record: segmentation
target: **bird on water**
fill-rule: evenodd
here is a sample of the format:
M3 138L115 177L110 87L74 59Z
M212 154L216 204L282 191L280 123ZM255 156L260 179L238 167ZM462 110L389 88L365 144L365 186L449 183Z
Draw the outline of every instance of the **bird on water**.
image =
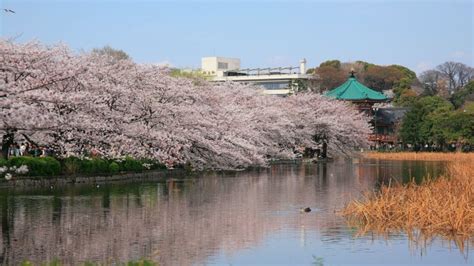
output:
M305 213L311 212L311 208L307 207L306 208L302 208L301 207L300 212Z

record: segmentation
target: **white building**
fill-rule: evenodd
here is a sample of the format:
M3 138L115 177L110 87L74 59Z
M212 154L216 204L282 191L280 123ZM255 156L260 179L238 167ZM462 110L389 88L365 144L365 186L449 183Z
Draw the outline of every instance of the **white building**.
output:
M226 71L234 71L240 69L240 59L236 58L214 57L203 57L201 60L201 71L205 74L211 76L213 76L222 77Z
M266 94L279 95L287 95L295 92L303 87L311 87L311 81L315 79L315 76L306 74L306 60L302 59L298 67L257 68L255 69L240 69L240 59L235 58L215 57L203 57L202 62L201 71L212 78L211 81L218 82L229 81L249 83L260 85L265 88L264 93Z

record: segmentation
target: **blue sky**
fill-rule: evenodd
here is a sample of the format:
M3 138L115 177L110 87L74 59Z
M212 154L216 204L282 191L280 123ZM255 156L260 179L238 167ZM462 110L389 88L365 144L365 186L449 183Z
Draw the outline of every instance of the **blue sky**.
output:
M138 62L149 63L160 63L167 62L177 67L200 67L200 57L214 55L241 58L242 67L257 67L297 65L300 58L306 58L310 67L318 65L324 60L337 59L344 61L362 60L379 64L399 64L407 66L418 72L431 68L446 61L457 61L474 66L474 5L472 0L420 1L340 1L182 1L83 0L0 0L1 7L15 10L16 14L1 12L0 33L3 38L14 38L19 42L35 39L48 44L62 42L79 51L107 45L124 50Z

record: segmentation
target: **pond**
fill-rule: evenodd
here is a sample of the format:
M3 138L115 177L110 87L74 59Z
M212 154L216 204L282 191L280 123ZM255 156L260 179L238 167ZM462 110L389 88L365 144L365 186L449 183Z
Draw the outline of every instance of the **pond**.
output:
M415 179L425 175L438 176L443 170L443 164L438 162L368 161L344 161L314 164L280 164L264 169L233 173L215 173L180 179L159 180L143 183L120 183L105 185L70 186L37 190L7 189L0 191L1 222L2 226L0 247L2 264L17 264L25 260L40 262L58 260L68 265L89 262L113 263L147 258L165 265L277 264L290 265L379 264L383 263L418 264L472 265L474 252L466 248L461 252L454 243L440 239L419 245L413 244L404 233L396 233L385 236L374 235L356 236L357 229L348 227L344 219L334 213L350 200L360 196L363 191L376 189L383 183L393 179L403 182L403 177L411 176ZM308 213L300 213L300 207L309 207L313 210Z

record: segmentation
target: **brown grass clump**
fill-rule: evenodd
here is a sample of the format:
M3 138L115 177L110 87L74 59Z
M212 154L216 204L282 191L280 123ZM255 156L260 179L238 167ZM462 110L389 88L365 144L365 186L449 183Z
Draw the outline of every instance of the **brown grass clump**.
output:
M375 159L394 160L412 160L435 161L464 161L468 160L474 163L474 153L452 153L430 152L397 152L389 153L373 152L363 153L363 157Z
M361 229L359 233L363 234L368 231L373 231L377 233L387 233L393 231L405 231L412 240L414 235L418 238L429 239L436 236L440 236L454 241L461 251L465 248L463 243L474 236L474 154L455 154L453 159L446 159L454 162L449 163L446 175L433 180L426 180L421 185L417 185L413 182L405 185L397 184L382 187L380 191L368 193L360 200L355 200L350 203L340 213L347 218L351 224L359 225ZM442 155L434 154L421 154L424 159L441 160ZM401 154L406 160L411 155ZM387 154L387 158L393 154Z

